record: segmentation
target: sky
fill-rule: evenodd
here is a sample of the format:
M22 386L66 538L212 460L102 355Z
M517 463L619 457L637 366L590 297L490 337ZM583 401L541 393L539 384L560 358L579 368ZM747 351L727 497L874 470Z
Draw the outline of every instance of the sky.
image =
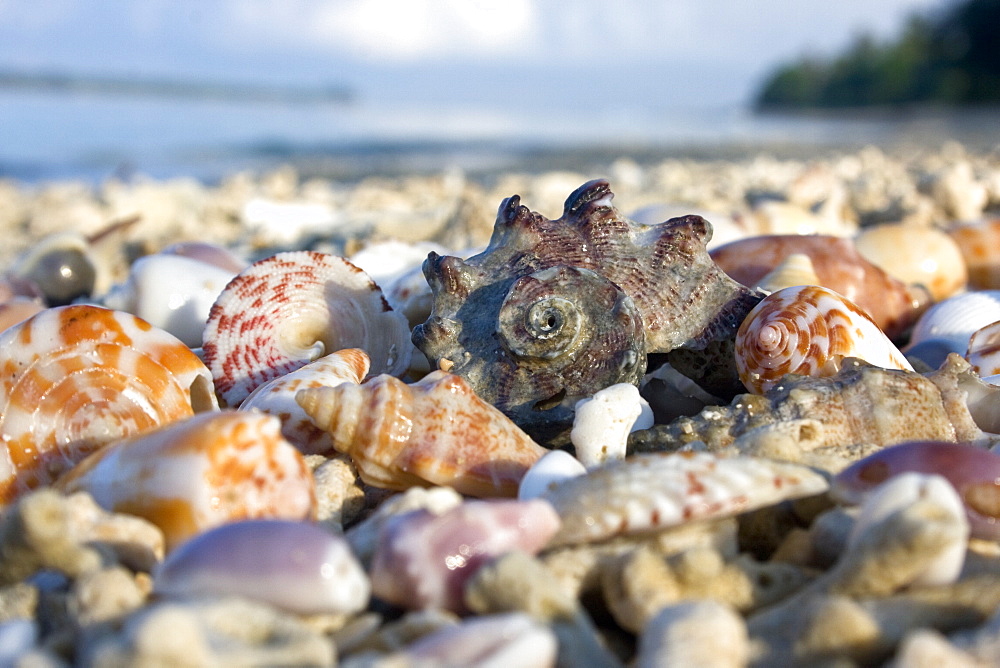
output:
M346 85L364 100L392 102L472 101L493 105L606 106L701 107L747 103L766 74L780 63L805 54L832 54L864 31L885 39L897 33L909 13L946 7L949 0L618 0L565 0L0 0L0 69L184 78L305 85Z

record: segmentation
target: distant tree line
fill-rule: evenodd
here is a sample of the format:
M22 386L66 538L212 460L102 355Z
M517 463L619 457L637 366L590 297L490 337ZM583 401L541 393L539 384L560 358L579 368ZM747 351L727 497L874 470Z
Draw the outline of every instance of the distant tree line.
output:
M985 103L1000 103L1000 0L966 0L935 16L914 15L909 18L901 36L890 43L879 43L868 34L857 38L844 54L828 59L806 57L797 62L781 66L766 80L756 99L756 106L761 110L887 106L917 104L965 105Z

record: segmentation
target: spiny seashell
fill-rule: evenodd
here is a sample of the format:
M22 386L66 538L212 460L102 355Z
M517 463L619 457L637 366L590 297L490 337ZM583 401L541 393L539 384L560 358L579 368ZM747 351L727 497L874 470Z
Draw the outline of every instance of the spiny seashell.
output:
M315 501L312 477L302 455L281 436L279 419L268 415L227 410L203 413L136 436L109 444L90 456L56 482L64 492L86 491L105 509L143 517L163 529L168 549L206 529L239 519L258 518L306 519L314 513Z
M559 528L559 519L549 502L539 499L524 501L506 500L470 501L437 515L422 509L390 519L380 536L370 570L374 595L390 603L406 608L443 608L464 613L463 585L482 564L499 555L515 549L534 554L544 547Z
M367 605L371 586L367 576L344 538L305 522L269 519L237 521L206 531L185 542L167 556L154 572L153 594L173 598L193 598L201 596L238 596L264 602L297 614L350 614L358 612Z
M948 298L966 286L968 273L963 255L957 244L947 233L934 227L902 224L897 223L875 225L864 229L854 240L855 247L865 258L905 284L920 284L927 288L935 302Z
M168 245L159 251L159 255L173 255L187 258L214 266L233 275L238 274L250 264L244 259L225 247L212 243L196 241L183 241Z
M648 403L640 396L638 388L628 383L620 383L600 390L591 397L580 401L576 405L574 422L570 437L575 449L577 459L587 467L596 466L610 459L621 459L625 457L628 434L639 429L647 429L653 425L653 415Z
M50 235L31 247L14 265L13 274L18 277L32 282L39 287L50 307L68 304L77 298L90 296L94 288L97 275L97 270L90 252L88 240L77 234L67 232Z
M171 335L130 314L85 304L50 308L0 333L0 439L5 447L0 463L0 502L6 502L22 491L47 483L104 444L192 415L196 411L217 409L209 371L189 348Z
M784 288L805 285L820 285L820 280L816 273L809 255L801 253L792 253L783 260L773 270L763 277L755 288L768 294Z
M434 365L444 358L454 363L451 371L466 378L478 394L527 429L549 430L568 426L576 401L604 387L622 382L638 383L645 368L645 355L683 349L695 356L682 359L678 368L723 395L737 391L738 381L731 357L732 340L739 322L760 297L727 277L710 259L704 246L711 237L711 226L699 216L677 218L655 226L638 225L626 219L610 204L613 196L607 181L591 181L578 188L566 201L562 217L552 221L522 205L516 195L502 202L488 249L466 260L431 253L423 268L435 298L429 320L414 329L413 340Z
M968 292L951 297L930 307L914 325L910 339L911 346L929 339L947 340L952 343L956 352L964 353L967 349L970 337L976 330L1000 320L1000 290Z
M965 357L980 376L985 377L1000 374L1000 321L985 326L975 331L970 337Z
M327 454L333 450L333 443L327 431L316 426L295 399L299 390L308 388L333 387L343 383L360 384L367 374L370 365L368 356L360 349L353 348L335 352L257 387L241 404L238 411L258 410L281 418L283 436L305 454Z
M992 290L1000 289L1000 237L1000 218L994 218L949 228L947 232L958 246L964 258L967 267L969 287L973 289Z
M523 612L476 616L422 637L410 645L402 653L389 657L389 663L398 658L402 661L401 665L450 666L476 666L482 668L513 666L520 668L553 668L556 664L558 642L555 633L546 625Z
M393 311L386 302L379 287L361 270L340 257L312 251L282 252L254 263L230 282L212 307L204 334L205 360L215 379L217 392L227 405L236 406L260 384L294 370L331 352L354 347L363 349L369 356L374 373L400 374L408 368L410 354L409 327L405 317Z
M892 477L879 485L864 499L860 512L848 540L848 549L852 549L862 540L865 533L882 523L888 516L921 501L929 501L950 516L959 529L955 534L953 543L941 549L939 556L930 562L927 569L911 582L915 585L931 586L949 584L958 578L965 560L970 525L966 518L964 506L955 489L946 479L939 475L913 472L907 472Z
M853 464L839 473L834 479L831 491L834 496L845 503L858 504L878 486L893 477L906 472L934 474L944 477L956 490L964 505L973 536L993 540L1000 540L1000 486L996 483L1000 478L1000 455L972 444L923 440L903 443L885 448Z
M177 254L160 253L141 257L132 264L126 281L113 287L101 300L103 306L132 313L169 332L193 348L201 346L206 322L213 303L236 273L204 262Z
M547 453L528 469L519 486L518 495L518 500L525 500L541 496L546 490L568 478L585 474L587 469L576 457L563 450L552 450Z
M366 483L390 489L404 489L416 485L450 485L461 493L476 496L515 496L519 482L528 468L547 452L500 412L479 398L463 378L438 370L410 385L384 373L360 385L347 383L334 387L303 389L295 398L317 426L328 431L337 450L351 456Z
M923 289L906 285L867 260L859 253L850 239L819 235L766 235L739 240L712 250L711 257L729 276L746 285L755 285L792 253L809 255L821 285L837 292L853 302L868 313L887 336L894 339L908 329L930 302L929 294Z
M602 541L616 536L646 533L680 525L690 521L730 516L785 500L821 493L827 489L826 478L804 466L749 457L722 458L709 453L684 452L635 455L624 460L611 462L582 476L567 479L541 496L552 504L562 521L562 526L548 546Z
M785 288L769 295L751 310L739 329L736 339L736 360L740 378L749 391L760 394L773 387L788 373L817 376L836 374L845 357L860 358L878 367L913 370L903 355L882 332L868 314L836 292L819 286L808 285Z
M709 406L693 417L682 417L667 425L658 425L631 435L629 445L636 452L675 450L696 440L711 452L728 452L739 437L763 426L796 421L816 421L822 428L800 430L812 449L846 449L848 454L857 443L884 446L917 439L989 442L989 433L1000 433L1000 423L995 406L1000 402L1000 389L983 383L961 356L951 355L937 371L925 376L914 372L876 367L856 359L845 360L836 376L827 377L789 376L764 394L746 394L738 396L727 406Z

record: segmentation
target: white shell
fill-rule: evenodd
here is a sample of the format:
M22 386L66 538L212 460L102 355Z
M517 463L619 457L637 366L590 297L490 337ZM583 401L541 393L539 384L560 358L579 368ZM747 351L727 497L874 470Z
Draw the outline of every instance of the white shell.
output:
M576 402L574 422L570 437L576 451L576 457L587 469L599 465L606 461L625 458L628 435L633 431L647 429L653 425L653 415L647 401L640 396L638 388L630 383L620 383L600 390L591 397Z
M212 305L235 273L198 260L170 253L149 255L138 259L132 264L127 280L111 289L102 301L106 307L131 313L172 334L192 348L201 346L203 331Z
M264 245L289 246L294 245L307 235L316 234L327 234L342 221L342 217L328 204L320 202L298 201L287 201L259 198L248 200L242 209L242 217L245 228L253 234L257 243Z
M914 326L911 336L910 345L929 339L944 339L950 341L958 351L966 350L971 336L975 331L1000 319L1000 291L991 290L969 292L953 296L930 307L920 318Z
M518 493L518 500L525 500L538 497L567 479L586 474L586 469L580 461L564 450L553 450L540 458L527 472L520 482Z
M696 520L729 516L789 499L821 493L829 487L826 478L804 466L758 458L742 457L724 458L705 452L637 454L627 459L609 463L582 476L568 479L541 496L554 506L562 521L562 527L548 546L600 541L616 536L655 531Z

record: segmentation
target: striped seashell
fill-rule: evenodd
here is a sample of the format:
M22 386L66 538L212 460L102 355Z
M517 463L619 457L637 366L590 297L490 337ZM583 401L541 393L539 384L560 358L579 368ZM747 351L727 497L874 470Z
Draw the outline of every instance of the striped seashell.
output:
M982 377L994 376L1000 373L1000 320L978 329L971 335L965 355L966 360L970 363L975 371Z
M726 517L787 500L822 493L828 486L825 477L804 466L754 457L721 457L705 452L641 454L607 464L584 475L567 479L540 496L552 504L562 521L562 526L546 547L602 541L618 536L648 533L698 520Z
M198 411L217 409L210 372L196 355L178 339L131 314L88 305L76 305L50 308L0 333L0 439L5 444L0 462L0 502L7 502L23 491L48 483L105 444L189 416Z
M821 281L816 273L811 259L807 254L799 253L794 253L789 255L756 285L756 289L769 294L783 288L804 285L820 285Z
M845 358L854 357L885 368L913 370L906 359L865 312L840 294L819 286L796 286L777 291L764 299L747 315L736 335L736 362L740 378L750 392L762 394L777 384L783 376L790 373L812 376L828 376L836 374Z
M91 455L55 483L66 493L85 491L104 509L140 516L161 527L168 549L207 529L240 519L265 518L300 520L313 517L316 503L313 479L302 455L281 436L279 419L267 415L228 410L203 413L109 445Z
M238 411L258 410L281 418L283 436L305 454L328 454L334 450L330 434L316 426L295 399L297 392L302 389L334 386L344 383L360 384L368 372L370 363L367 355L360 349L353 348L335 352L292 372L272 380L258 387L242 402Z
M907 284L920 284L928 289L934 301L940 301L954 295L965 287L968 277L965 259L957 243L945 232L934 227L891 223L885 223L866 228L854 238L855 247L867 260L880 267L893 277Z
M360 385L346 383L339 386L301 390L295 398L317 426L328 431L337 450L351 456L363 480L373 486L401 490L414 486L449 485L461 493L473 496L516 496L519 482L529 468L547 452L497 409L479 398L462 377L436 370L410 386L384 373Z
M212 307L204 335L204 359L212 372L220 398L229 406L237 406L259 385L299 368L331 352L354 347L366 350L375 373L402 374L408 367L412 347L407 319L390 308L378 286L362 271L341 257L313 251L282 252L253 264L229 282Z
M970 289L993 290L1000 289L1000 217L952 227L947 232L958 246L966 262Z
M927 340L948 341L954 351L962 353L967 350L970 338L975 331L1000 320L1000 290L988 290L962 293L933 305L920 318L915 325L911 334L910 347Z

